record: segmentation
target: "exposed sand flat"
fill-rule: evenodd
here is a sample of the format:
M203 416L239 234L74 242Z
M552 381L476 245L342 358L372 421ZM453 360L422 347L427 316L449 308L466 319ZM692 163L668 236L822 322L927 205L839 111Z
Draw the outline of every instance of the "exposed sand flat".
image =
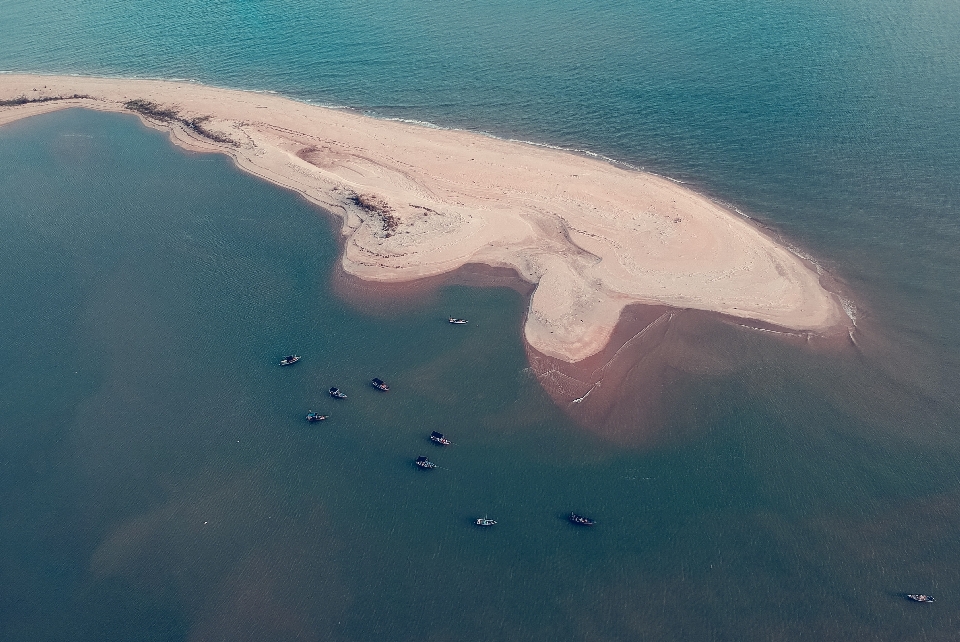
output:
M835 296L821 287L817 273L746 220L702 196L668 180L571 153L459 131L432 128L308 105L270 94L219 89L182 82L0 74L0 98L88 95L84 98L0 107L0 124L73 105L123 113L127 101L139 99L179 111L176 119L143 118L149 125L170 131L174 142L187 148L231 154L241 169L286 187L342 217L345 250L341 261L346 272L367 280L395 283L443 273L472 262L511 268L536 286L524 331L527 341L541 353L573 363L598 352L608 340L624 306L636 302L715 311L799 330L825 330L847 321Z

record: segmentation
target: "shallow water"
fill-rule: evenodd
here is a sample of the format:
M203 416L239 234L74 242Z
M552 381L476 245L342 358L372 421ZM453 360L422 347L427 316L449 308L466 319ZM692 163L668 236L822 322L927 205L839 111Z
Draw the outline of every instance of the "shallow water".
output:
M742 640L955 638L960 587L958 532L960 333L960 8L949 3L848 2L636 3L555 4L305 3L60 3L0 1L0 69L195 78L213 84L277 91L303 99L596 151L685 181L771 224L830 270L857 308L856 344L804 346L687 313L664 329L664 340L620 361L619 404L585 431L548 398L529 368L520 336L524 299L511 289L445 288L418 304L372 314L330 293L337 245L329 222L295 196L237 173L224 158L180 152L134 119L72 110L0 128L0 564L0 634L9 640L345 639ZM561 518L570 509L598 518L595 530L576 530ZM443 468L423 475L411 465L418 454L430 454ZM456 445L441 451L425 440L434 428L447 432ZM907 604L899 592L935 593L936 605ZM319 427L301 421L309 408L334 415ZM351 398L336 406L322 392L335 383ZM292 349L304 362L281 370L273 362ZM501 523L480 532L469 521L486 513ZM394 388L382 396L365 384L374 375ZM472 319L468 329L442 323L452 313Z
M871 372L848 355L814 353L725 325L677 324L670 330L717 359L719 370L675 354L665 360L680 373L665 394L669 418L640 450L599 439L575 425L547 398L528 368L519 334L523 300L514 290L453 287L392 317L366 315L327 292L338 245L327 219L293 195L239 174L225 158L180 152L132 118L73 110L27 120L0 130L4 231L4 423L2 443L4 634L7 639L450 639L620 639L648 635L660 638L764 639L812 634L872 637L887 631L950 630L952 609L917 611L894 595L903 588L957 592L956 438L923 428L927 442L891 431L888 419L856 415L861 407L830 387L862 384ZM562 518L571 509L598 517L600 528L578 531ZM438 450L425 439L433 428L446 432L456 445ZM432 456L442 468L426 474L411 465L419 453ZM332 414L326 423L310 427L301 418L308 408ZM274 362L291 349L305 356L300 365L281 369ZM486 513L501 521L494 530L475 530L470 520ZM376 393L365 381L376 374L392 383L390 394ZM464 329L443 322L450 309L472 320ZM351 398L336 404L322 393L335 383ZM921 548L905 555L919 525L928 530ZM644 393L628 376L624 389Z

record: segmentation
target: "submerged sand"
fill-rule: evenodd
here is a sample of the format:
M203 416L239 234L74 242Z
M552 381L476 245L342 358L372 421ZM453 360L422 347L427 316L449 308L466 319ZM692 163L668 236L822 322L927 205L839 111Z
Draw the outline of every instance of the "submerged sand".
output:
M0 101L79 95L83 97L0 107L0 124L72 106L124 113L135 99L146 124L169 131L175 143L189 149L230 154L241 169L295 191L342 218L343 270L367 281L404 282L445 273L471 262L510 268L535 286L524 329L527 342L540 353L572 363L598 353L608 342L625 305L640 303L714 311L798 330L820 332L847 322L836 297L821 286L817 272L744 218L667 179L560 150L501 140L480 134L367 117L347 111L309 105L271 94L220 89L186 82L0 74Z

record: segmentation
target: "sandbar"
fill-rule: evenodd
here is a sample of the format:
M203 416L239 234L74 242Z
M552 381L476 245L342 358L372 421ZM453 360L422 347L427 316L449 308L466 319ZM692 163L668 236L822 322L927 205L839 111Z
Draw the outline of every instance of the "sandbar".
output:
M534 287L524 325L525 340L540 353L574 364L603 350L625 307L635 303L712 311L801 331L822 332L848 323L836 296L822 286L816 270L749 220L669 179L560 149L504 140L483 134L365 116L349 110L319 107L275 94L217 88L189 82L61 76L0 74L0 124L72 106L138 114L147 125L169 132L174 143L188 149L229 154L240 169L297 192L342 220L342 269L368 282L407 282L450 272L470 263L511 269Z

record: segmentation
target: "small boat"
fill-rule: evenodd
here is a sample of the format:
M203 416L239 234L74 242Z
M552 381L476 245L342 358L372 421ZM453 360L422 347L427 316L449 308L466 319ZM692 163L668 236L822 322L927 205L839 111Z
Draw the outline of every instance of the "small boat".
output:
M451 324L466 324L469 322L466 319L450 317L447 321Z
M575 513L571 513L568 518L570 522L576 525L587 526L592 526L596 524L595 520L579 515Z
M382 380L378 378L374 378L371 382L371 385L378 390L386 392L390 389L388 385Z
M475 525L483 527L489 527L497 524L497 520L490 519L486 517L475 519Z
M423 469L432 469L438 467L425 456L421 456L416 459L415 464L419 467Z
M311 411L306 415L306 420L309 422L317 422L327 420L328 416Z
M924 594L906 594L906 598L913 601L923 603L931 603L935 602L935 598L933 596Z
M329 392L330 396L336 399L346 399L347 395L340 391L340 389L336 387L330 387Z
M287 355L280 360L279 365L282 366L287 366L291 365L295 363L301 359L301 357L297 355Z
M430 440L439 445L445 446L452 444L449 440L445 438L443 434L436 431L433 431L430 436Z

